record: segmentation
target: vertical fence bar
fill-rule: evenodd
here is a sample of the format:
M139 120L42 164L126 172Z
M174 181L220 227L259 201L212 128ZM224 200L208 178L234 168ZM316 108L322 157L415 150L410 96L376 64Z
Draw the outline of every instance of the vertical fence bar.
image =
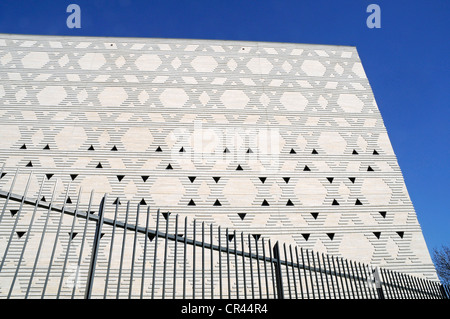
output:
M245 248L244 243L243 234L241 231L241 238L242 256L242 267L243 277L244 285L243 283L244 291L243 289L244 295L244 299L247 299L246 278L245 263L245 259L244 255L245 251L244 246Z
M235 266L236 284L236 298L239 299L239 286L238 281L239 283L238 276L238 269L237 252L237 241L236 232L235 229L233 234L234 242L234 248L235 262ZM244 272L244 277L245 275L245 270Z
M85 295L85 299L90 299L91 297L93 283L95 274L95 270L98 253L99 241L100 241L104 215L104 208L106 201L107 195L105 194L100 204L97 225L94 240L91 256L90 268L89 269L86 287Z
M202 253L202 270L201 274L202 278L202 299L206 298L205 297L205 281L204 256L205 241L204 234L204 222L202 222L202 241L201 245Z
M231 285L230 281L231 276L230 269L230 260L229 243L230 239L229 238L229 232L227 227L226 232L226 247L227 265L227 270L228 288L228 298L231 299Z
M326 295L324 283L323 278L321 266L319 254L320 253L316 252L316 255L318 263L318 269L320 273L320 277L322 286L322 288L324 299L326 299Z
M261 281L260 264L260 259L258 245L258 240L259 239L255 238L255 245L257 260L257 266L258 280L259 294L259 298L262 299L262 288Z
M327 272L325 259L324 256L323 252L322 255L322 259L324 271L324 273L326 281L328 294L328 298L331 299L331 295L330 286L329 284Z
M330 271L330 277L331 285L333 292L333 298L336 299L336 288L339 290L337 278L337 276L335 280L336 284L335 284L334 285L333 279L333 275L331 273L331 266L329 256L327 253L327 259L328 267ZM336 273L335 269L334 272L335 273ZM336 287L334 286L336 285Z
M300 267L300 264L299 259L297 246L295 246L295 252L297 265L298 275L300 287L301 298L304 299L304 294L302 282Z
M38 248L33 266L26 292L25 297L25 299L27 299L31 286L32 280L33 280L37 264L39 259L42 246L48 224L48 221L50 217L50 214L53 201L57 185L57 184L58 179L55 183L53 190L46 217L44 225L42 232L42 234Z
M286 249L286 245L283 243L284 256L286 269L286 274L288 286L289 296L290 299L292 299L291 291L291 287L289 273L288 261L287 256ZM280 259L280 263L281 265L281 261Z
M264 275L266 287L266 294L267 300L269 297L269 287L268 283L267 268L266 256L265 249L265 245L264 238L262 238L262 248L264 264Z
M222 299L222 289L223 291L222 282L222 261L221 257L222 253L221 238L221 228L222 227L218 226L218 239L219 251L218 255L219 261L219 298Z
M183 244L184 248L184 252L183 271L183 299L186 299L186 275L187 257L187 217L185 217L184 232L184 240Z
M17 267L13 278L12 281L8 295L8 300L10 297L17 277L24 255L24 254L28 241L33 224L34 226L34 221L37 210L38 205L40 196L45 183L45 177L43 176L40 186L37 198L34 204L34 207L31 219L28 228L25 239L23 248L22 249L21 254L19 258ZM3 163L2 169L0 172L0 179L2 174L4 165Z
M279 246L278 241L274 244L273 251L275 262L275 267L276 281L277 295L278 299L284 299L283 288L282 277L281 266L281 262L279 250Z
M144 288L145 278L146 258L147 253L148 233L150 212L150 208L148 205L147 209L146 218L146 225L144 243L144 248L143 259L142 272L141 287L140 298L143 299Z
M112 226L112 233L110 246L110 250L108 260L108 264L106 277L105 284L104 295L104 299L106 299L107 295L107 291L108 287L110 270L112 257L113 252L114 238L116 227L118 208L120 201L118 197L117 197L116 201L113 225Z
M268 241L269 250L269 254L271 270L271 276L272 286L274 298L277 298L276 278L274 267L274 260L272 252L272 246L270 238Z
M211 275L210 273L211 279L211 299L214 299L214 291L213 268L214 268L213 261L213 228L211 223L210 226L210 261L211 265L210 267ZM220 244L219 246L219 256L220 254Z
M291 262L292 274L293 278L294 290L296 299L298 299L298 296L297 287L295 275L294 264L292 252L292 247L293 246L289 245L290 256Z
M251 252L251 242L250 235L248 235L249 254L250 258L249 256L250 271L251 285L252 297L254 300L254 287L253 272ZM242 239L242 244L243 248L242 252L244 257L244 242ZM246 288L246 286L244 283L244 287Z
M315 265L314 254L311 250L311 256L313 264L315 280L315 285L317 288L317 290L318 298L321 299L319 283L316 266ZM309 257L309 251L307 251L308 263L310 266ZM314 293L314 286L312 283L312 289ZM313 297L314 299L314 294ZM311 273L311 270L310 271Z
M300 248L301 252L302 262L304 274L305 279L305 283L307 295L308 300L309 299L309 295L308 280L306 272L305 262L304 257L303 249L302 247ZM311 277L311 282L312 288L313 300L314 298L314 291L312 283L312 279ZM311 270L309 270L310 278L311 276ZM309 259L308 261L308 267L309 265Z
M127 201L126 214L125 218L123 234L121 251L121 255L119 267L118 281L116 294L116 298L118 299L120 295L120 290L123 262L124 254L125 250L126 234L128 222L128 218L129 212L130 201Z
M0 222L2 221L3 217L5 211L11 195L14 187L17 175L18 175L19 169L17 168L13 178L12 184L11 182L9 193L8 191L5 201L0 217Z
M71 229L69 234L69 238L66 252L63 267L57 294L57 299L59 299L60 294L65 273L65 271L69 254L70 250L73 232L76 219L78 212L78 208L80 197L81 192L81 188L80 187L78 194L76 205L72 222Z
M336 285L338 294L338 298L341 299L341 293L340 291L342 290L344 298L345 300L345 296L343 283L342 278L340 272L336 271L336 264L334 258L334 256L332 256L332 262L334 273L336 274L335 277ZM341 287L339 287L339 280L340 278L341 283ZM339 278L338 277L339 275Z
M168 237L169 217L170 213L166 213L166 219L165 217L166 222L164 246L164 251L163 268L163 272L162 293L162 299L165 299L166 276L167 259L168 241Z
M137 238L138 234L137 230L139 222L140 204L140 202L137 206L136 217L135 231L134 238L132 255L131 264L130 280L129 287L129 299L131 299L132 295L132 290L134 275L134 269L135 255Z
M43 299L45 294L48 282L48 281L52 267L54 257L58 240L59 238L60 229L62 224L62 220L64 215L66 202L70 186L70 182L65 193L65 194L63 206L58 224L56 235L52 251L45 281L41 297L41 299Z
M173 299L177 298L176 297L176 277L177 255L178 237L178 213L175 217L175 235L176 239L174 243L174 261L173 284Z
M348 266L350 263L350 268L349 273L349 275L351 270L351 275L353 279L352 280L354 283L356 293L356 297L357 299L361 298L359 296L357 283L358 281L356 277L355 276L353 265L351 261L349 263L347 259L346 261L347 267L348 270Z
M154 299L155 285L156 268L157 252L158 237L159 221L160 212L158 208L157 213L157 218L155 231L154 244L154 256L153 267L152 282L152 286L151 299Z

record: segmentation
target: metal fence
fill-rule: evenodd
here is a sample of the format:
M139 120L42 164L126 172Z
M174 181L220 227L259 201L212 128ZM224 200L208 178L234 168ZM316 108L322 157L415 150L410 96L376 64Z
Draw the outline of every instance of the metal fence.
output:
M273 243L262 236L246 234L188 219L166 212L151 212L150 207L143 202L132 208L130 202L122 203L120 199L103 196L97 210L94 206L92 192L85 212L77 197L76 203L65 194L63 205L57 206L54 201L55 184L52 197L48 202L41 194L45 181L43 177L36 199L27 198L30 176L22 196L13 192L16 173L8 191L0 190L0 235L5 239L0 251L0 298L201 298L205 299L230 298L369 299L449 299L449 287L436 282L382 268L375 268L365 264L277 242ZM69 209L67 203L75 204L75 209Z

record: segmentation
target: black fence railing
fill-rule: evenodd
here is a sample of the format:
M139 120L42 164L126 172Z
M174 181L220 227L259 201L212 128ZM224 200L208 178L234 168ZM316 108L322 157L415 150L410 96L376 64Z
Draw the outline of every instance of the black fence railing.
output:
M74 205L74 198L68 198L68 186L61 206L56 205L53 197L57 184L53 185L52 197L48 200L43 198L41 192L47 182L43 177L36 200L27 197L31 174L22 195L14 193L15 174L8 191L0 191L0 234L5 240L0 253L0 298L207 298L287 298L310 299L449 299L449 287L436 282L383 268L376 267L290 245L274 242L256 234L246 234L188 219L166 212L150 213L150 206L140 203L133 209L129 201L122 203L120 199L103 196L97 211L93 204L93 192L90 193L89 203L85 206L79 202L81 189ZM70 209L68 203L76 207Z

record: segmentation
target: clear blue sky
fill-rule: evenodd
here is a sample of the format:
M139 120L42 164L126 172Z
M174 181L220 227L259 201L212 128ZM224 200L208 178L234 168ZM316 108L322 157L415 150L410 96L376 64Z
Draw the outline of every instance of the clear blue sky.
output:
M450 171L449 140L450 112L450 0L310 0L306 1L260 0L188 0L147 0L143 1L121 0L76 0L64 1L1 0L0 5L0 33L171 38L215 39L347 45L356 45L373 90L401 168L429 249L438 248L443 244L450 245ZM67 29L66 24L66 8L71 2L81 6L81 29ZM366 7L373 2L381 7L381 29L369 29L366 25Z

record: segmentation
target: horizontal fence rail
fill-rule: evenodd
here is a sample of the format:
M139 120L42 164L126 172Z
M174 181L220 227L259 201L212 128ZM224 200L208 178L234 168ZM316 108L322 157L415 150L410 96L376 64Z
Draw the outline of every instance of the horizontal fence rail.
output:
M67 186L62 205L55 205L54 195L57 187L56 183L52 185L52 195L49 200L43 198L41 192L47 182L43 176L37 197L33 199L27 197L31 173L21 196L13 192L17 171L13 177L8 191L0 190L0 237L3 241L0 249L0 298L209 298L230 298L363 299L440 299L449 297L449 287L436 282L322 253L314 252L304 248L271 241L259 235L246 234L192 220L158 210L152 214L149 206L144 203L131 207L130 200L122 203L120 199L103 196L98 206L93 205L93 192L91 192L87 206L80 202L81 188L76 199L69 199ZM75 209L69 209L66 204L75 202ZM5 175L2 168L0 178Z

